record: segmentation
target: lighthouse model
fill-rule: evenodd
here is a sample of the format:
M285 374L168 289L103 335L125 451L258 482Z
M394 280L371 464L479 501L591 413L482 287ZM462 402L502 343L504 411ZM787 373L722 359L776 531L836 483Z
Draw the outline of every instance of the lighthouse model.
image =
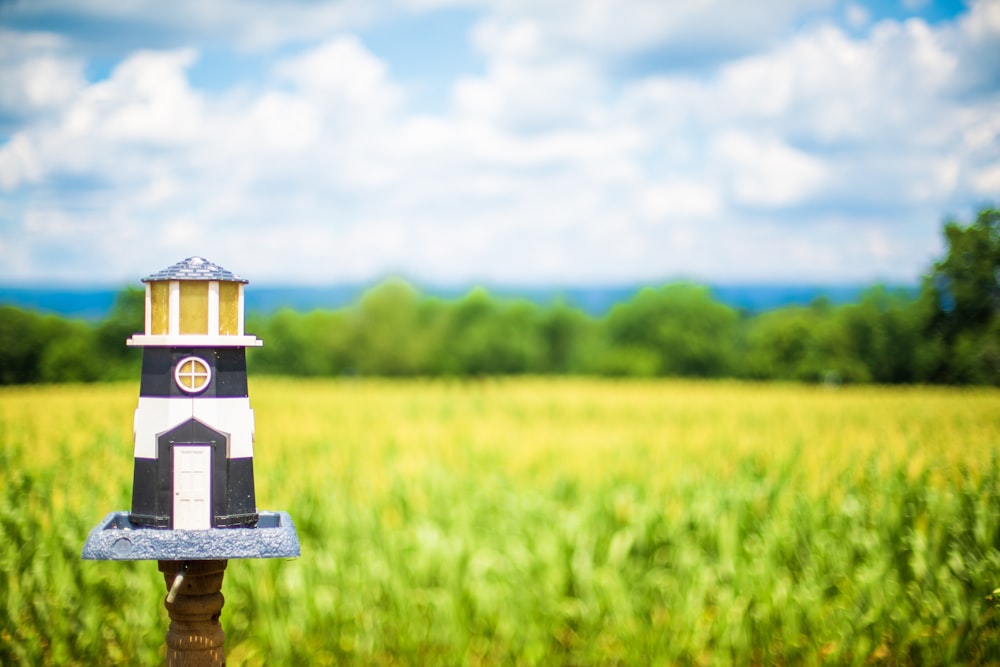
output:
M145 284L145 330L132 336L126 344L143 349L138 405L134 417L134 464L131 512L113 512L89 535L83 558L102 559L188 559L299 556L298 538L287 513L257 511L253 462L254 414L249 404L245 349L262 345L261 340L244 332L244 279L201 257L192 257L142 279Z
M131 520L132 525L181 530L256 526L257 518L253 471L253 412L249 404L246 369L246 348L262 345L256 337L244 333L243 292L246 281L199 257L192 257L146 278L145 332L131 337L127 344L144 348L139 401L135 416L135 460Z
M110 512L89 534L81 555L88 560L157 560L168 591L164 603L171 620L165 639L167 667L198 666L220 667L225 664L224 632L219 619L224 602L221 587L228 559L296 557L301 553L297 534L288 513L257 510L253 460L254 416L249 404L246 369L246 348L262 345L257 338L244 332L244 287L248 282L201 257L192 257L145 278L145 320L143 332L133 335L126 344L143 349L139 402L134 416L134 467L131 511Z

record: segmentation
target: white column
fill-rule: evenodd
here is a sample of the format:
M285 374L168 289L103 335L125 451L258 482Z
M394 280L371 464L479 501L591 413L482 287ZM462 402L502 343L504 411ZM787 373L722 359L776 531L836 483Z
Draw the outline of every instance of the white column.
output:
M168 316L169 314L168 326L168 335L174 336L179 335L180 307L180 294L179 281L174 280L169 281Z
M244 284L238 284L238 326L237 335L242 336L244 335Z
M145 302L144 329L145 335L151 335L151 283L146 282L145 285Z
M215 336L219 335L219 285L218 281L209 281L208 286L208 327L207 334L211 336Z

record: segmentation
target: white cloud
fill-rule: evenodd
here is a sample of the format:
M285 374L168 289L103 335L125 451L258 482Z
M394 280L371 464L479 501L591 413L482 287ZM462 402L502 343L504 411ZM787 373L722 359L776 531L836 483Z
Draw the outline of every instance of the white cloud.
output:
M819 20L793 32L793 22L823 4L769 3L615 3L591 0L576 4L499 0L486 6L470 38L483 56L483 71L453 79L450 104L437 114L415 113L390 64L339 25L371 18L357 3L316 15L299 6L267 27L276 14L262 5L259 18L235 17L230 39L260 46L322 32L313 25L297 31L287 16L318 16L324 37L289 50L243 86L215 89L191 83L197 49L132 52L101 82L51 75L36 97L49 111L23 120L0 147L0 187L19 203L4 205L3 256L34 256L61 243L64 275L107 264L119 275L141 275L195 251L260 281L311 282L367 278L393 270L429 280L600 282L666 278L866 280L875 276L911 281L924 269L941 214L972 198L1000 197L1000 99L980 61L1000 31L993 4L978 4L957 24L879 22L858 38ZM620 62L665 45L682 50L699 41L710 51L739 31L751 33L732 49L713 52L719 67L620 73ZM63 73L83 72L83 62L64 55L58 38L34 36L34 53L63 62ZM191 7L196 35L223 29L221 9ZM23 57L5 59L0 46L0 67L17 72ZM31 270L30 264L5 265L0 276ZM102 13L133 11L102 4ZM76 190L60 186L76 178Z
M41 179L42 169L37 153L32 143L22 132L13 137L4 145L0 149L0 188L9 192L21 185L37 182Z
M586 122L588 109L601 100L603 83L597 73L583 60L560 60L531 64L525 64L501 59L493 64L485 77L461 79L456 83L454 93L455 105L459 114L478 118L482 121L534 131Z
M82 62L67 55L64 40L54 34L40 33L20 33L9 30L0 29L0 92L0 113L14 114L20 116L34 115L53 111L58 109L77 94L84 84Z
M723 69L718 93L721 115L765 122L776 128L827 144L895 141L904 142L902 134L920 130L925 112L935 113L947 100L944 96L957 63L953 54L945 49L934 34L921 21L912 21L904 25L881 23L866 40L853 40L836 28L828 26L798 35L778 50L737 61Z
M648 187L640 194L638 206L643 215L652 221L658 221L674 219L687 220L691 218L707 218L718 214L723 208L718 192L713 188L703 183L695 181L675 181Z
M865 27L869 22L871 18L870 12L864 7L858 4L850 3L845 10L845 17L849 26L853 28L858 29Z
M180 52L136 54L117 67L109 79L84 88L64 104L60 117L28 126L0 149L0 186L10 190L23 183L34 183L66 175L103 178L113 181L128 181L135 167L144 172L146 160L145 152L152 148L167 148L192 143L199 138L203 127L201 99L189 88L184 70L195 58L194 51L186 50Z
M983 196L991 196L995 197L1000 190L1000 161L976 171L971 177L972 185L976 192Z
M331 105L340 104L352 107L365 107L368 112L376 114L389 109L398 101L399 93L387 79L387 66L365 49L357 38L351 35L332 39L296 57L285 60L274 67L278 78L294 83L297 89L308 97Z
M735 3L724 0L677 0L666 5L658 0L552 0L545 2L499 0L477 34L477 44L487 52L496 55L570 53L588 53L598 56L622 56L667 48L672 51L693 50L703 53L708 50L725 53L744 52L768 43L787 32L801 16L833 4L831 0L765 0L749 3Z
M739 132L725 132L712 141L711 153L717 169L721 172L721 177L734 201L739 204L770 207L785 207L803 204L815 192L822 187L827 177L826 169L822 161L794 148L775 138L761 138Z
M54 19L67 34L81 38L80 49L106 52L107 47L118 45L130 49L149 48L149 44L202 42L236 47L242 50L269 51L286 44L320 40L340 31L365 25L379 17L399 13L396 3L374 3L363 0L339 0L335 2L295 2L275 3L268 0L218 0L211 2L196 0L175 0L169 3L146 0L119 2L103 0L45 0L31 3L16 3L3 9L11 18L37 22ZM117 30L101 30L97 41L90 33L95 24L121 28Z
M201 99L189 86L184 70L195 61L196 54L191 48L174 52L138 52L116 67L109 80L92 85L67 114L66 131L73 135L97 135L112 141L159 145L170 145L198 139L203 122Z

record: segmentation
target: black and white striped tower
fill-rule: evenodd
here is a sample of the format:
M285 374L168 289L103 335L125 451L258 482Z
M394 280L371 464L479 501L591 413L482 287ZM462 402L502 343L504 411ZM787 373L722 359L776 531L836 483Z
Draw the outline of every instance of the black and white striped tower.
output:
M248 396L245 348L259 346L263 342L244 332L243 288L247 281L200 257L191 257L146 278L145 332L131 337L127 345L143 347L140 395L134 421L135 459L131 523L137 526L189 530L256 525L258 519L254 487L253 458L254 419Z
M112 511L89 535L82 554L85 559L181 561L297 557L301 551L293 522L286 512L257 509L254 476L254 413L249 404L245 349L262 345L261 340L244 332L244 287L248 281L200 257L191 257L143 279L146 287L144 331L131 336L126 343L143 351L139 401L134 416L134 467L131 511Z

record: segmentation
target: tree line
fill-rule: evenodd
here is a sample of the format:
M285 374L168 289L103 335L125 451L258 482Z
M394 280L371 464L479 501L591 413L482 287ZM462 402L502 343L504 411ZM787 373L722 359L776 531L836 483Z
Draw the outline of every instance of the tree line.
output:
M543 306L524 300L500 299L479 288L453 301L424 295L402 280L389 280L375 286L349 307L303 313L285 309L270 315L249 313L246 328L265 341L265 346L247 353L250 372L299 376L483 376L521 374L571 374L629 377L689 377L897 384L901 383L1000 384L1000 211L985 207L968 225L952 220L943 225L948 252L925 276L918 296L875 285L856 302L837 306L822 298L806 306L786 307L755 314L739 311L713 299L707 286L681 282L643 289L602 316L592 316L563 302ZM91 381L138 378L141 355L123 344L128 336L143 328L143 289L129 288L120 293L108 317L97 325L0 306L0 384Z

